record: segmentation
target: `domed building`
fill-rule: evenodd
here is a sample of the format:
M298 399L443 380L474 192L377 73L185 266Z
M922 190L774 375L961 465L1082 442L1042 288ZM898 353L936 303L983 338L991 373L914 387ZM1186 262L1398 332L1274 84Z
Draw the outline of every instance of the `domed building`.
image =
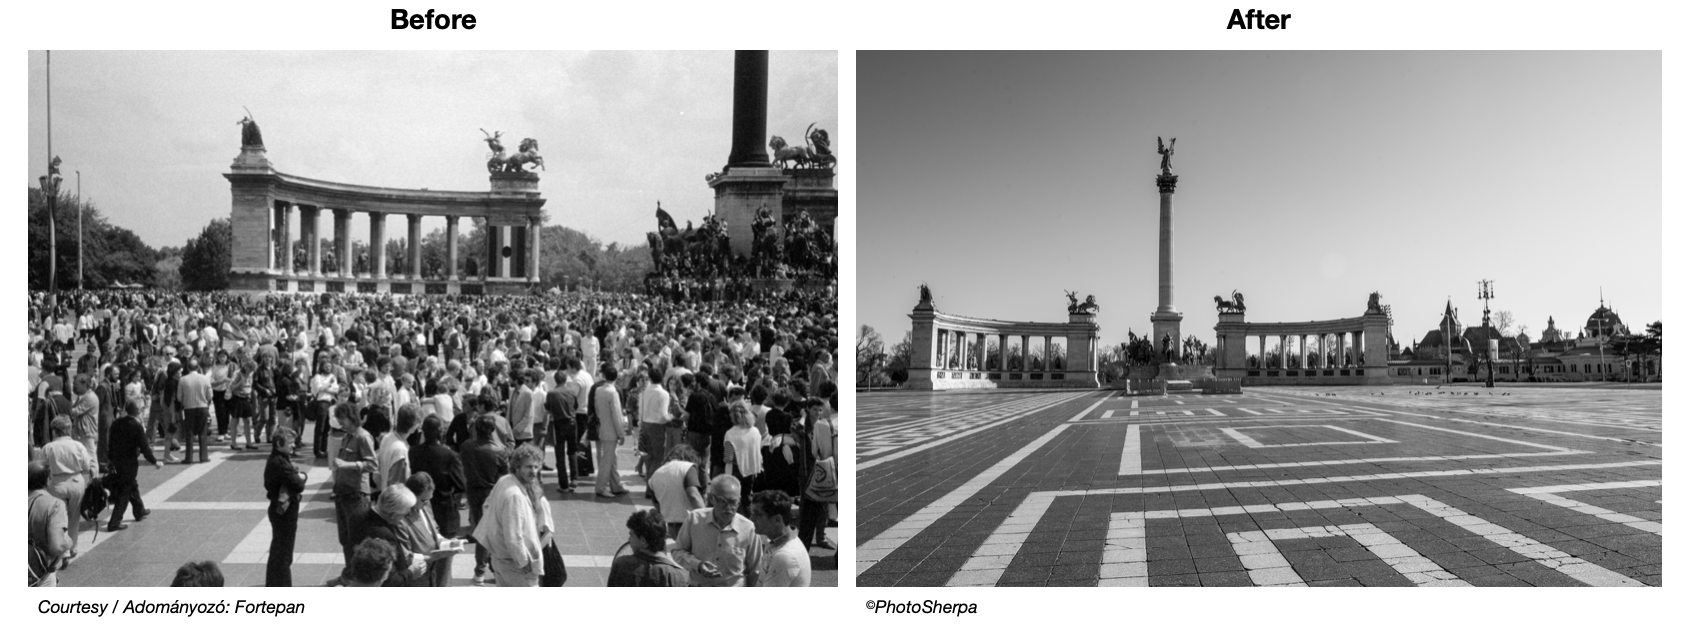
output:
M1530 342L1526 335L1505 338L1496 327L1463 327L1449 301L1436 329L1428 332L1399 358L1389 363L1389 374L1399 383L1477 381L1485 378L1486 370L1471 353L1486 350L1489 340L1498 340L1498 358L1494 362L1494 379L1508 381L1595 381L1629 375L1630 371L1623 357L1605 346L1614 338L1632 334L1615 310L1602 303L1589 317L1577 336L1569 337L1556 327L1554 319L1550 316L1538 342ZM1660 361L1650 359L1633 367L1632 374L1651 379L1660 373Z

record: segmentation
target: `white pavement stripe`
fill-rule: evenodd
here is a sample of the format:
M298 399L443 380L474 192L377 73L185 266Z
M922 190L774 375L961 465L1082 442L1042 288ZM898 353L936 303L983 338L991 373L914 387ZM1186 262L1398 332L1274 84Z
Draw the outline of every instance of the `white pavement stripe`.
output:
M1061 402L1052 395L1037 395L999 403L989 404L959 412L937 414L914 420L904 420L897 424L884 427L866 428L861 432L860 439L871 439L937 423L952 422L971 417L986 415L996 412L1008 413L1041 405L1049 403Z
M1107 419L1111 418L1117 410L1107 410L1101 415L1101 419Z
M1626 514L1556 495L1557 492L1562 492L1651 487L1661 487L1661 481L1646 481L1614 482L1549 486L1509 489L1508 491L1526 496L1575 511L1604 519L1661 536L1663 532L1662 523Z
M1629 586L1645 586L1641 582L1564 552L1424 496L1398 496L1402 500L1520 554L1558 572L1592 586L1606 587Z
M1199 467L1151 470L1143 470L1133 474L1184 474L1228 471L1365 464L1412 462L1437 461L1456 461L1531 457L1535 458L1584 454L1589 454L1589 451L1570 450L1557 452L1486 454L1447 456L1395 457L1276 463L1232 465L1215 465ZM1124 472L1122 475L1132 474Z
M1573 432L1473 420L1438 416L1373 407L1363 408L1336 403L1305 399L1307 401L1351 409L1367 410L1373 412L1467 423L1486 426L1508 428L1575 437L1600 440L1630 444L1644 444L1662 447L1664 443L1593 435ZM1583 424L1578 422L1558 421L1574 425Z
M208 461L190 465L182 471L142 494L144 501L151 499L158 502L147 505L149 510L160 509L171 509L168 505L162 506L174 495L232 456L231 452L221 451L208 454ZM104 523L109 521L109 511L107 520L96 519L92 528L87 531L79 531L78 544L79 558L84 556L96 547L111 539L116 533L103 531ZM74 531L83 522L77 516L71 524Z
M1139 400L1136 399L1131 401L1130 409L1139 409Z
M1003 533L995 532L995 536L1003 536L1003 540L997 542L990 540L979 547L965 565L969 569L962 569L947 581L946 586L994 586L1022 546L1025 539L1044 515L1055 498L1051 493L1035 493L1024 500L1001 525L1000 529L1012 529Z
M1224 413L1214 408L1207 408L1207 412L1214 415L1219 416L1225 416Z
M1220 429L1221 432L1243 445L1250 448L1262 448L1264 445L1252 438L1244 434L1239 432L1234 428L1225 427Z
M970 499L1010 469L1068 428L1069 424L1060 424L962 485L859 546L857 550L857 573L861 575L888 554L897 549L962 503Z
M948 443L1028 416L1055 407L1084 395L1077 394L1052 404L1014 416L962 431L956 434L929 443L906 449L902 451L868 461L856 463L856 471L862 472L877 465L898 459ZM1100 404L1105 399L1100 399Z
M1138 424L1128 426L1121 456L1119 475L1133 475L1140 474L1142 470L1141 440L1141 428Z
M1510 443L1555 451L1566 451L1571 449L1562 447L1493 436L1471 432L1422 424L1383 419L1376 419L1383 422L1440 431L1490 440Z
M1278 514L1290 511L1409 504L1590 586L1643 586L1640 582L1561 551L1422 495L1401 495L1292 503L1113 513L1107 535L1104 557L1100 572L1100 586L1146 586L1145 562L1147 558L1145 520L1249 514ZM1274 530L1275 536L1263 531L1239 532L1228 536L1247 568L1283 571L1251 576L1257 584L1303 584L1270 541L1272 537L1312 537L1328 536L1337 531L1353 537L1414 582L1423 586L1466 584L1433 563L1371 524ZM983 545L1007 546L993 550L992 559L986 559L978 549L972 569L956 573L947 585L994 585L1036 524L1055 497L1069 492L1039 492L1031 494L1012 516L1019 521L1003 523ZM1281 562L1268 557L1246 559L1273 553Z
M1148 555L1145 540L1145 519L1141 517L1131 517L1124 514L1113 514L1107 532L1106 541L1099 572L1099 586L1121 586L1144 587L1149 585Z
M215 452L208 457L209 461L190 465L181 472L173 476L146 494L159 502L166 502L173 496L201 477L207 474L227 460L233 454L226 452Z
M1254 416L1260 416L1265 415L1260 412L1247 408L1239 408L1241 411Z
M1594 464L1565 464L1496 468L1481 468L1399 473L1373 474L1221 483L1067 490L1051 492L1055 496L1093 496L1123 494L1138 494L1273 487L1382 480L1431 478L1436 477L1588 470L1662 465L1662 460L1642 460L1640 461Z
M1271 537L1262 531L1246 531L1226 534L1253 583L1258 586L1296 586L1303 587L1307 585L1271 541Z

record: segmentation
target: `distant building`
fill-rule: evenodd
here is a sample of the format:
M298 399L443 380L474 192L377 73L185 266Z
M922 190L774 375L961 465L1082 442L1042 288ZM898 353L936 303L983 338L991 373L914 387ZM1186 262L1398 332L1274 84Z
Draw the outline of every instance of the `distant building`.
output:
M1486 350L1489 340L1498 340L1497 358L1493 363L1494 379L1509 381L1594 381L1606 379L1656 379L1660 374L1660 361L1652 357L1630 368L1620 355L1603 347L1617 336L1630 335L1628 327L1614 310L1602 305L1590 315L1578 336L1569 337L1556 328L1554 318L1549 318L1539 341L1531 342L1525 334L1507 338L1494 327L1463 327L1449 301L1437 327L1389 362L1389 373L1396 383L1436 383L1448 380L1453 382L1485 380L1486 366L1480 353Z

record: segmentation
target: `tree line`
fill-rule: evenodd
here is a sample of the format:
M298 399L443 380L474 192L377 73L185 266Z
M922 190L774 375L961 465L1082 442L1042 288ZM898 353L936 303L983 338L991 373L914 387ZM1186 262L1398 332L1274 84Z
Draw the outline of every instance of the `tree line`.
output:
M233 234L227 217L212 220L179 247L152 248L130 230L110 223L92 203L61 192L54 215L58 232L57 279L59 289L106 289L120 286L207 291L228 289ZM628 247L615 242L605 243L577 230L557 225L544 225L541 232L540 273L542 288L581 289L634 292L643 288L643 278L652 268L646 243ZM47 196L33 186L29 190L29 285L32 290L48 290L50 245ZM487 229L483 219L472 218L468 229L459 236L459 276L465 280L485 272ZM444 227L427 232L422 239L423 273L426 278L443 278L448 274L446 233ZM410 266L402 236L387 239L381 257L386 262L389 276L407 275ZM331 274L340 271L333 239L320 239L320 270ZM367 242L353 241L354 272L370 273L370 254ZM302 272L309 267L308 240L294 241L294 269ZM77 282L77 212L83 217L83 283ZM280 266L284 255L276 249L276 265Z

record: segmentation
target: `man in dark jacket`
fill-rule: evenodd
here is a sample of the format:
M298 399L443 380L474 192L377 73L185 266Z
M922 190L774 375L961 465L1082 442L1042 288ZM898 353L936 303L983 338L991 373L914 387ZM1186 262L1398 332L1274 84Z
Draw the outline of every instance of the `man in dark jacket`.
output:
M633 554L615 558L608 576L608 587L688 587L690 578L689 573L672 559L664 550L668 531L662 515L655 509L635 511L626 522Z
M507 471L507 448L494 440L496 430L495 417L483 414L473 423L475 438L466 442L461 449L460 454L464 469L471 528L475 527L481 518L483 505L497 482ZM477 585L483 585L490 558L487 549L478 544L476 551L476 563L473 582Z
M439 531L444 536L453 537L458 535L461 526L457 506L458 497L466 490L464 471L458 453L442 442L446 422L436 415L430 415L423 422L423 444L410 448L409 459L412 471L427 473L431 476L435 489L430 504L439 525Z
M133 504L135 521L142 521L151 513L146 510L138 490L138 457L143 455L156 470L162 468L162 464L155 458L145 430L136 417L140 409L137 403L125 403L124 416L113 422L110 429L109 456L113 469L110 496L114 507L107 528L108 532L128 528L122 521L127 508Z

